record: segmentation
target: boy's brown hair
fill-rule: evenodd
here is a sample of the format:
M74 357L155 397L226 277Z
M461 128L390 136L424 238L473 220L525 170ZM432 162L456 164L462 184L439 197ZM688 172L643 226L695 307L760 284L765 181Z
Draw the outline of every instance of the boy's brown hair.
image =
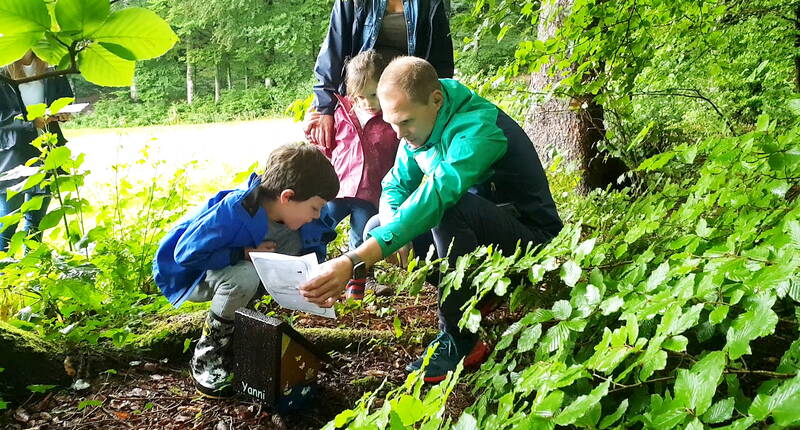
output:
M347 94L351 96L362 94L367 82L371 81L378 82L384 70L389 63L381 54L374 50L368 50L361 52L351 59L349 61L346 67L346 86Z
M315 196L319 197L327 201L334 199L339 191L339 181L331 162L315 146L305 143L294 143L281 146L272 151L267 160L265 172L260 176L261 184L245 201L245 207L251 210L262 204L266 200L276 200L282 191L289 189L294 191L293 201L304 201Z
M430 96L434 91L441 88L437 73L434 67L427 61L423 59L411 56L400 56L392 60L386 68L385 73L383 73L379 82L379 88L387 88L385 87L397 88L407 95L411 101L422 104L427 104Z

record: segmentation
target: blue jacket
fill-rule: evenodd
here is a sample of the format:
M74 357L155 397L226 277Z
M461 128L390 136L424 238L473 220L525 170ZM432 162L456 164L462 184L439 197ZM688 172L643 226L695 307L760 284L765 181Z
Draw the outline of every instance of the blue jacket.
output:
M345 66L348 60L359 53L373 48L380 32L382 22L387 6L387 0L335 0L331 16L328 32L317 59L314 71L318 81L314 88L315 97L314 106L318 112L333 115L337 103L334 93L345 95L344 78ZM408 22L409 33L408 38L409 55L426 59L434 66L440 78L452 78L454 71L453 46L444 0L403 0L404 12Z
M176 307L180 306L205 277L207 270L218 270L237 263L243 256L243 247L255 247L264 241L268 231L268 216L262 206L252 217L242 204L245 197L260 185L259 177L253 173L248 180L248 188L222 191L212 198L194 214L183 220L164 237L157 251L153 265L154 280L168 300ZM304 245L303 254L315 252L320 262L325 258L327 243L336 237L335 222L324 208L319 219L303 225L299 230Z

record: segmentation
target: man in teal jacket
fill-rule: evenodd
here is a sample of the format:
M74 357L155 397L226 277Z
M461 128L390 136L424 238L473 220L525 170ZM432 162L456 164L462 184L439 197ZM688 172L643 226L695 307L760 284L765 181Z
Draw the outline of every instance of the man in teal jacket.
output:
M359 248L324 264L321 275L302 287L304 295L313 302L328 306L340 295L344 283L362 269L395 252L428 230L432 232L438 255L452 260L481 246L493 244L507 253L513 252L518 242L538 244L546 243L560 232L562 226L542 166L531 142L519 125L494 105L453 79L437 79L436 70L424 60L412 57L400 57L393 61L381 76L378 91L385 121L389 122L402 140L394 166L384 179L379 218L381 225L368 233L369 238ZM451 292L439 306L440 334L434 341L438 346L426 371L425 380L429 382L441 381L463 358L465 367L478 366L488 356L488 347L473 334L457 327L463 313L461 308L475 292L466 287ZM422 366L420 358L406 367L410 372Z

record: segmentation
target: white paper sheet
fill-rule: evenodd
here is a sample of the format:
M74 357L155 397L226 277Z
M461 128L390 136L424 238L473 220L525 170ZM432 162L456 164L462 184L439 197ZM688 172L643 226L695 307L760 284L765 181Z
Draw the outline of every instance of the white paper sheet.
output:
M312 253L299 257L267 252L251 252L249 255L266 290L281 307L330 318L337 318L333 308L322 308L313 303L309 302L300 294L299 286L306 281L315 277L319 268L316 255Z

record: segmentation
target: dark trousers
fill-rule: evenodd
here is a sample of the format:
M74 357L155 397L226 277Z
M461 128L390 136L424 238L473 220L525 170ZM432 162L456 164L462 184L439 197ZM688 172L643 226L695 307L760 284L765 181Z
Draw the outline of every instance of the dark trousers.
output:
M39 241L41 237L41 232L38 232L38 226L46 213L51 198L48 196L43 201L41 208L37 210L29 210L23 214L23 230L29 233L38 233L34 238ZM9 200L5 192L0 193L0 217L8 215L20 209L24 202L28 201L41 193L26 191L16 195ZM3 251L7 251L10 242L17 229L18 224L11 224L0 235L0 247Z
M466 193L457 204L446 211L439 225L430 230L439 258L447 257L450 262L454 264L458 257L469 253L481 246L495 245L507 255L514 252L518 241L524 247L526 243L543 244L552 239L552 235L532 226L524 224L513 211L499 207L494 203L473 193ZM458 323L464 314L462 308L477 291L473 286L463 285L457 290L452 290L444 302L441 301L442 289L439 290L440 303L439 308L440 329L467 343L477 336L467 331L458 329ZM375 216L367 225L366 231L379 225ZM417 248L416 241L423 242L425 234L415 240L415 253Z

